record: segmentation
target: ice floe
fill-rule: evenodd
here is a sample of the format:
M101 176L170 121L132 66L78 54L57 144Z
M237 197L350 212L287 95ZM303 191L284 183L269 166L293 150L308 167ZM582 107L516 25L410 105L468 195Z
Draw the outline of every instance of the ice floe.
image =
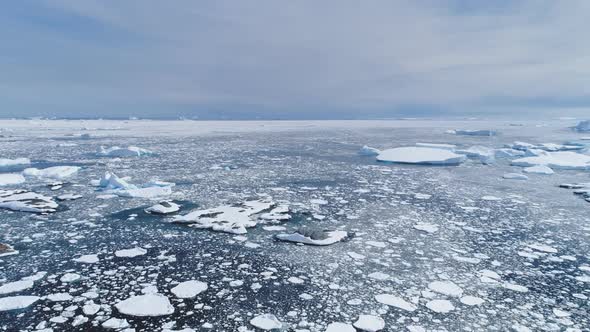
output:
M83 255L77 258L73 259L75 262L82 263L91 264L98 263L99 261L98 255L94 254L90 254L88 255Z
M207 283L195 280L190 280L178 284L178 285L171 289L171 291L176 297L181 298L193 298L200 294L208 289Z
M363 331L371 332L375 332L383 330L385 326L385 321L380 317L372 315L359 315L358 319L353 323L354 327Z
M41 298L37 296L12 296L10 297L6 297L0 298L0 312L4 311L17 310L26 308L37 302Z
M389 294L380 294L375 296L375 300L380 303L398 308L403 310L412 312L418 309L416 305L407 301L402 298Z
M463 293L463 291L461 287L450 281L435 281L428 284L428 288L433 291L444 295L456 297L460 297Z
M536 156L533 156L516 159L511 162L512 165L517 166L528 167L541 165L555 169L590 170L590 156L570 151L559 151L557 152L544 152Z
M151 294L148 294L133 296L116 304L115 307L119 312L126 315L143 317L148 316L162 316L174 313L174 308L167 297L161 294L155 293Z
M260 199L247 201L236 204L225 205L210 209L193 211L185 215L177 216L173 222L184 223L191 227L235 234L243 234L247 233L247 228L255 227L258 223L260 213L269 213L267 217L274 214L279 215L283 215L284 207L274 202L268 196ZM273 212L274 209L280 209L277 213Z
M467 149L463 149L455 150L455 153L464 155L468 157L468 158L477 159L482 163L487 165L495 162L496 151L494 149L483 146L473 146Z
M16 171L20 171L31 163L30 159L26 158L18 158L14 159L0 158L0 171L3 172Z
M466 129L464 130L455 130L451 132L455 134L457 135L470 136L496 136L497 132L493 130L478 130Z
M333 230L320 230L302 227L297 232L288 234L287 233L277 234L275 237L279 240L283 241L300 243L310 245L322 246L331 245L335 243L339 242L347 238L349 234L345 231Z
M25 178L20 174L14 173L7 173L3 174L0 174L0 186L5 186L12 185L21 184L25 182Z
M423 147L441 149L453 151L457 148L457 146L452 144L432 143L416 143L415 145L418 147Z
M410 164L441 165L457 165L462 163L468 158L464 155L460 155L448 150L422 147L399 147L401 148L396 148L384 150L376 157L378 161L386 162Z
M142 186L137 186L129 183L111 172L106 172L102 178L94 184L108 192L122 197L135 198L157 198L169 196L172 194L172 188L175 184L171 183L158 181L154 181L147 183Z
M133 157L148 156L153 154L153 152L146 149L141 148L134 146L130 146L125 148L121 147L115 146L108 148L101 146L97 152L97 156L106 157Z
M250 320L250 324L260 329L265 330L277 330L283 328L283 323L279 321L277 317L271 314L264 314L256 316Z
M58 205L52 198L33 192L25 190L0 190L0 209L8 209L16 211L39 213L48 213L55 212L58 207Z
M360 149L358 153L359 155L368 156L375 156L379 154L380 152L380 150L375 148L370 147L365 145Z
M554 174L554 172L551 168L544 165L536 165L538 166L533 166L524 168L522 172L536 174L549 175Z
M115 251L115 256L118 257L131 258L144 255L147 253L147 250L143 248L139 247L135 247L135 248L128 249L124 249Z
M431 310L437 313L447 313L453 311L455 308L453 304L450 301L446 300L439 299L435 299L430 301L426 303L426 307Z
M43 168L45 169L32 168L28 168L23 170L22 174L27 177L32 177L40 179L49 180L63 180L71 177L77 174L81 167L75 166L52 166L54 167Z
M146 213L157 214L169 214L177 212L180 210L180 205L171 201L164 201L157 204L147 208L145 210Z
M529 178L525 174L517 173L507 173L502 176L504 179L517 180L528 180Z
M333 322L328 325L325 331L326 332L356 332L356 330L352 325L344 323L338 322Z
M0 286L0 295L8 294L11 293L18 292L31 288L34 284L33 280L28 279L25 279L21 280L7 283Z
M584 121L580 121L573 129L579 132L590 132L590 120L582 120Z

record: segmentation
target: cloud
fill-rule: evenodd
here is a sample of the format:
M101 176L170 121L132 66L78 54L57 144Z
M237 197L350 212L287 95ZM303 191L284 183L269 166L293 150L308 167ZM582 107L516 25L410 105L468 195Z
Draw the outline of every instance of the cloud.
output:
M0 54L0 70L4 78L0 84L6 109L19 109L33 114L125 116L129 114L151 116L218 113L243 117L257 113L282 117L299 117L312 114L330 117L394 114L420 109L422 113L484 115L504 112L509 109L562 110L574 103L576 113L590 103L587 86L590 76L590 44L583 42L589 26L587 19L590 3L583 0L560 2L542 0L479 2L421 0L417 1L252 1L176 1L172 4L159 1L69 0L11 3L0 17L0 36L7 51Z

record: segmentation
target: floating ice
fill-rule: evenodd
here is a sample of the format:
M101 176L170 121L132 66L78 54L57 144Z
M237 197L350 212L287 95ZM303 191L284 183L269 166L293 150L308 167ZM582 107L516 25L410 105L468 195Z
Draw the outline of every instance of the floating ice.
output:
M174 313L174 308L167 297L161 294L154 293L156 294L149 294L134 296L120 302L115 305L116 309L121 313L126 315L143 317L148 316L162 316Z
M442 149L452 151L456 149L456 145L449 144L431 143L416 143L415 145L418 147L424 147L431 148Z
M74 166L54 166L48 168L42 169L32 168L28 168L23 171L23 175L27 177L35 177L40 179L63 180L68 178L76 174L80 169L80 167Z
M128 249L124 249L116 251L115 254L116 257L123 257L130 258L145 255L147 252L147 250L143 248L139 247L135 247L135 248Z
M544 152L537 156L526 157L514 160L511 163L512 165L526 167L541 165L556 169L590 170L590 156L568 151L559 151L557 152Z
M18 251L14 250L14 248L13 247L9 245L4 243L0 243L0 257L18 254Z
M172 194L172 189L173 183L163 182L157 181L148 183L140 187L129 183L111 172L106 172L102 178L98 182L98 186L112 193L122 197L137 198L156 198L168 196Z
M14 310L23 309L28 307L36 302L40 299L38 296L14 296L10 297L6 297L0 298L0 312Z
M360 149L358 153L359 155L368 156L375 156L379 154L380 152L380 150L375 148L370 147L365 145Z
M468 158L479 159L481 163L486 164L493 164L495 161L496 150L490 148L482 146L474 146L467 149L456 150L455 152L458 154L466 155Z
M301 243L311 245L324 246L333 244L341 241L348 237L348 233L346 231L330 230L317 230L305 228L301 228L295 233L288 234L284 233L275 235L278 240L284 241Z
M26 158L9 159L5 158L0 158L0 172L16 171L20 171L21 170L27 166L31 164L30 159Z
M113 317L103 322L101 326L106 329L114 329L119 330L127 328L131 325L126 321L128 320L115 318Z
M464 305L474 306L479 305L485 302L485 300L481 298L473 296L465 296L460 298L461 303L466 304Z
M181 298L193 298L204 291L208 289L207 283L195 280L191 280L180 283L170 290L176 297Z
M432 300L426 303L426 307L431 310L438 313L447 313L454 310L455 308L451 302L447 300L442 300L438 299L436 300Z
M250 324L260 329L265 330L269 330L280 329L283 327L283 323L280 322L277 318L277 317L271 314L263 314L257 316L250 320Z
M523 169L523 172L528 173L538 174L549 175L554 174L554 171L550 168L546 166L542 165L538 165L536 166L528 167Z
M369 332L376 332L382 330L385 326L385 322L381 317L370 315L359 315L358 320L352 325L358 329Z
M574 130L575 130L579 132L590 132L590 120L583 120L585 121L580 121L574 128L573 126Z
M99 262L99 259L97 255L95 254L90 254L88 255L83 255L79 257L74 259L75 262L83 263L92 264Z
M376 301L378 302L386 305L395 307L403 310L412 312L413 311L417 309L416 305L405 300L399 297L389 294L380 294L375 296Z
M454 130L455 135L474 136L496 136L497 132L493 130L472 130L466 129L468 130Z
M62 201L69 201L78 199L83 197L82 195L76 194L62 194L64 195L57 196L57 200Z
M444 295L456 297L460 297L463 293L463 291L461 287L450 281L435 281L430 283L429 282L428 288L433 291Z
M414 225L413 228L415 229L429 233L434 233L438 231L438 225L434 224L421 222Z
M180 205L177 204L171 201L164 201L157 204L147 208L145 210L146 213L157 214L168 214L172 213L177 212L180 210Z
M25 178L20 174L12 173L7 173L5 174L0 174L0 186L14 185L23 183L25 182Z
M377 157L378 161L397 163L434 165L456 165L460 164L466 160L466 156L457 154L451 151L440 149L421 147L402 147L400 148L395 148L382 151Z
M97 156L106 157L136 157L152 155L154 153L149 150L133 146L130 146L126 148L115 146L108 148L101 146L97 152Z
M338 322L333 322L328 325L325 331L326 332L356 332L356 330L352 325L344 323Z
M528 176L518 173L507 173L502 176L504 179L519 180L528 180Z
M34 284L33 280L27 279L23 279L25 280L21 280L4 284L4 285L0 286L0 295L8 294L11 293L18 292L31 288Z
M79 274L73 273L65 273L60 279L60 281L64 283L68 283L77 281L81 279L81 277Z
M278 206L270 198L266 197L256 200L246 201L239 204L225 205L210 209L200 210L194 211L182 216L177 216L173 222L186 223L191 227L235 234L243 234L247 233L246 228L256 227L259 214L267 211L272 214L272 209Z
M48 213L55 212L59 205L50 197L47 197L37 193L24 190L0 190L0 208L26 212L39 213Z

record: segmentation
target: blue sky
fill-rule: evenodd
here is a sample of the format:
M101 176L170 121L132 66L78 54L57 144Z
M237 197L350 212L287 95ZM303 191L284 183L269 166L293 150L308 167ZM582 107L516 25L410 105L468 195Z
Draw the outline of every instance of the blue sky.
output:
M530 1L390 0L360 1L336 0L264 1L214 1L180 0L174 2L146 0L21 0L5 2L0 13L0 116L138 117L263 118L345 118L433 116L590 116L590 43L586 42L590 24L590 0L557 1L535 0Z

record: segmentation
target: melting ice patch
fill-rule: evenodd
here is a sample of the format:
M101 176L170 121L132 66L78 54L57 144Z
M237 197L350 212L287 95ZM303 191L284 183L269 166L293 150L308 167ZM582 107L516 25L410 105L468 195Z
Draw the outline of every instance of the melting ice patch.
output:
M58 207L58 205L52 198L33 192L25 190L0 190L0 208L17 211L37 213L48 213L55 212Z

